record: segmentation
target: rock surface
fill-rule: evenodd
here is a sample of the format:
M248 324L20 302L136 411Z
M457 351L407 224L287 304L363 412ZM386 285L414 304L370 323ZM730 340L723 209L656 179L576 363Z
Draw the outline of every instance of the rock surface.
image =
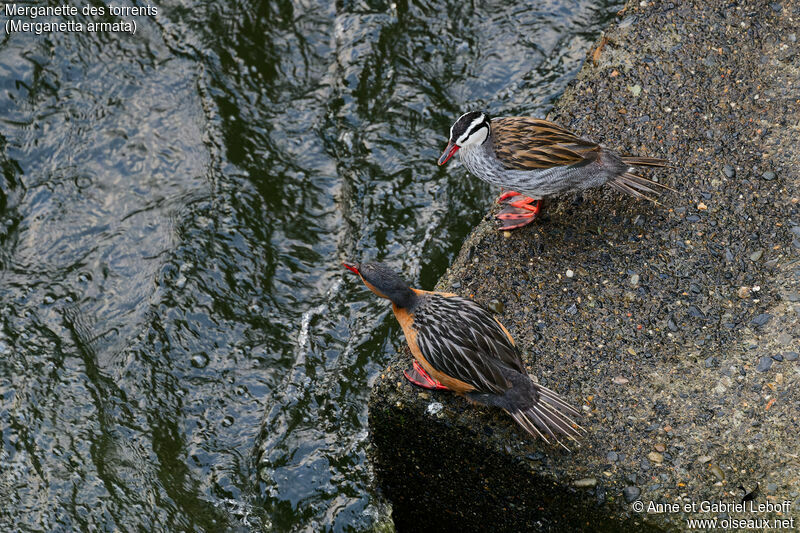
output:
M395 361L377 382L369 405L376 477L393 506L397 530L440 529L456 523L464 530L545 530L642 528L685 529L687 518L716 518L718 513L636 513L632 503L740 502L740 486L765 488L755 501L790 504L781 513L728 513L733 518L791 518L800 526L800 461L798 455L800 396L799 249L793 228L800 225L799 160L800 110L800 2L745 2L630 2L598 51L590 51L585 66L558 103L550 119L622 153L668 158L675 167L646 173L677 190L663 195L660 206L624 197L610 190L589 190L580 200L566 196L547 202L544 219L505 238L489 219L476 228L437 288L471 296L486 306L491 301L525 353L531 375L584 410L585 442L570 453L526 437L504 413L469 405L466 400L446 393L425 393L402 379L411 356ZM425 410L433 401L443 405L434 415Z

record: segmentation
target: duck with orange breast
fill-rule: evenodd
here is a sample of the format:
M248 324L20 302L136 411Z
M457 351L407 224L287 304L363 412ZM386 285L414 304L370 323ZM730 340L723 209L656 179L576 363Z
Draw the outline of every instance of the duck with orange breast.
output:
M449 142L438 163L443 166L457 152L468 170L477 177L491 184L510 190L499 197L498 202L509 201L496 217L504 224L498 229L507 230L523 227L533 221L540 212L543 197L605 185L638 198L655 201L651 196L669 187L634 174L636 166L667 167L667 160L647 157L622 156L611 150L591 141L579 137L570 131L549 121L527 117L507 117L490 119L486 112L473 111L464 114L451 126Z
M526 371L518 349L508 331L490 312L469 299L450 293L430 292L412 288L391 268L381 263L342 263L345 267L359 276L365 285L376 294L391 301L394 313L403 330L406 340L415 359L411 368L405 372L406 378L414 384L427 389L450 390L474 402L503 409L528 433L548 441L549 436L566 448L559 439L559 435L576 441L584 429L574 421L581 414L550 389L532 381Z

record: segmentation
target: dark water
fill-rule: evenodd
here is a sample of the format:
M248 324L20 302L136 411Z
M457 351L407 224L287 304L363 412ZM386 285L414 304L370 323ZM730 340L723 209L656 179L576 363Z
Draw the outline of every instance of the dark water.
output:
M371 382L402 342L389 310L338 266L342 259L385 258L418 285L431 288L496 193L458 167L436 168L452 120L465 109L543 115L579 67L589 46L622 2L564 0L529 3L413 2L185 2L161 2L157 18L137 17L137 34L17 34L0 38L0 499L0 529L5 531L102 530L368 530L387 509L370 491L371 475L367 462L366 400Z

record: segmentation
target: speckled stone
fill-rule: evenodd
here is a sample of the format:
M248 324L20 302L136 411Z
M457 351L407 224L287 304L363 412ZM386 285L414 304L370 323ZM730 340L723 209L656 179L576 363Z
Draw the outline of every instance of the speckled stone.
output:
M772 315L767 313L762 313L757 316L752 320L752 324L755 326L762 326L766 324L772 317Z
M793 110L800 71L794 40L800 13L795 2L783 2L780 12L759 0L722 7L710 2L627 2L624 18L605 32L610 43L588 60L547 118L620 152L669 159L673 169L642 169L642 173L677 190L662 195L658 206L605 189L586 190L579 205L571 195L547 200L546 217L503 238L490 218L475 228L437 288L448 291L459 280L465 286L457 290L484 305L493 300L504 301L503 322L516 339L532 376L582 410L579 423L588 430L583 443L568 453L525 436L502 411L474 407L456 394L436 394L445 406L439 418L425 415L426 400L401 377L410 357L403 351L374 387L369 411L376 477L392 504L399 531L417 516L431 517L441 529L455 522L466 529L569 531L604 522L605 530L685 530L685 513L634 513L630 501L728 501L740 482L753 487L759 474L778 485L777 498L800 491L800 478L782 463L796 453L800 422L800 375L787 353L800 351L800 303L788 301L785 296L798 291L800 238L789 229L800 225L800 161ZM660 464L647 458L655 443L665 440L669 451ZM519 107L494 99L498 114L519 112ZM593 490L574 488L573 480L597 479ZM790 334L796 344L778 343L780 334ZM750 287L749 298L738 297L739 287ZM440 472L459 472L459 484ZM643 89L637 98L627 88L637 85ZM800 523L800 509L794 507L789 514ZM620 386L612 380L619 375L630 381ZM771 369L757 371L764 356ZM576 273L568 282L563 273L569 268ZM778 352L785 357L780 364L770 357ZM597 490L607 494L598 505ZM538 452L542 460L525 459ZM762 179L771 170L777 178ZM695 210L700 200L708 209Z
M630 503L636 501L639 497L641 493L641 488L634 486L628 486L623 489L623 494L626 502Z
M733 178L736 174L735 169L730 165L724 165L722 171L725 176L729 178Z
M648 454L648 459L654 463L659 464L663 462L663 456L660 452L653 451Z

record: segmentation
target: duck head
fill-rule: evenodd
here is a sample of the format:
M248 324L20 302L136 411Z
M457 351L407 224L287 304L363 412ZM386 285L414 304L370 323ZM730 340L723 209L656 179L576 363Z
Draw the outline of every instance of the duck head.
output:
M439 166L443 165L461 148L480 145L488 138L490 131L490 117L485 112L477 111L472 111L462 115L451 127L449 141L447 147L438 161Z
M416 294L400 276L386 264L377 262L359 263L342 262L343 266L359 276L364 284L373 292L379 296L390 300L399 307L406 308L412 306L416 298Z

